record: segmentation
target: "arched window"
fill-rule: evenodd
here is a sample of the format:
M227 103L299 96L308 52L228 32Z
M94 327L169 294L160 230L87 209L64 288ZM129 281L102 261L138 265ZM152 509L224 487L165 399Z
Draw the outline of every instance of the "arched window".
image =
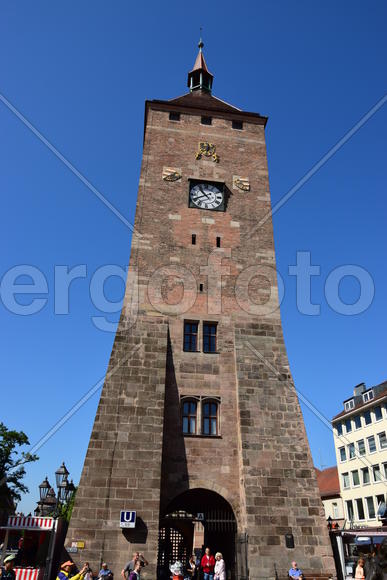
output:
M210 400L205 400L202 404L202 431L203 435L213 436L217 436L219 433L218 408L219 406L217 402Z
M182 400L182 428L184 434L195 435L197 432L197 401L190 399L192 400Z

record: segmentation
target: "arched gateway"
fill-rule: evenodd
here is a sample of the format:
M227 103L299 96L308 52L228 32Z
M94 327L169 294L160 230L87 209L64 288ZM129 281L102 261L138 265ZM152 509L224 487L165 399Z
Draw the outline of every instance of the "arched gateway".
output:
M231 574L231 578L236 578L237 560L236 542L237 538L237 523L232 507L222 496L215 492L200 488L185 491L172 500L160 519L158 558L158 579L170 578L168 572L170 564L178 559L187 565L191 553L200 558L205 547L210 547L213 554L218 551L223 554L227 569Z

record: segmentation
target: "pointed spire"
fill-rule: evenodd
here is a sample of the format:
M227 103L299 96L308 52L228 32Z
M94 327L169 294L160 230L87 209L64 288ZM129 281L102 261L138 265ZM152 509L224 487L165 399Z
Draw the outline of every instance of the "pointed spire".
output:
M193 69L188 73L188 87L190 88L191 92L195 90L203 90L209 92L211 92L213 80L213 75L209 72L204 56L203 52L203 48L204 44L201 37L198 44L199 51L197 56L195 62Z

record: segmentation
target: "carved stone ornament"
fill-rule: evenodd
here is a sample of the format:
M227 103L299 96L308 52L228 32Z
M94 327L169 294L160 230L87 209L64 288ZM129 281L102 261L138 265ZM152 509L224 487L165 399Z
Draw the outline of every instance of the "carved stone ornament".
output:
M170 181L173 182L178 180L181 179L182 175L177 169L168 167L164 167L163 170L162 175L162 179L166 181Z
M244 191L250 191L250 183L248 178L243 178L238 176L234 176L233 181L234 186L235 186L241 190Z
M219 162L219 157L216 152L216 145L208 142L199 142L199 148L195 156L197 160L202 158L202 156L208 157L212 157L213 161L215 162Z

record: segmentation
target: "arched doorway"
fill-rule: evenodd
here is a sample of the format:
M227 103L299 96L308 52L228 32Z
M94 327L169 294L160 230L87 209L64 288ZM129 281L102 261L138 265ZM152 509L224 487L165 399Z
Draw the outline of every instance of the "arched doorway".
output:
M219 494L209 490L199 488L186 491L173 499L161 516L160 521L158 560L158 576L160 580L170 577L169 570L170 564L179 559L186 565L192 552L200 558L205 547L209 546L213 554L218 551L222 553L225 560L228 572L227 578L236 579L236 540L237 526L235 516L231 505Z

